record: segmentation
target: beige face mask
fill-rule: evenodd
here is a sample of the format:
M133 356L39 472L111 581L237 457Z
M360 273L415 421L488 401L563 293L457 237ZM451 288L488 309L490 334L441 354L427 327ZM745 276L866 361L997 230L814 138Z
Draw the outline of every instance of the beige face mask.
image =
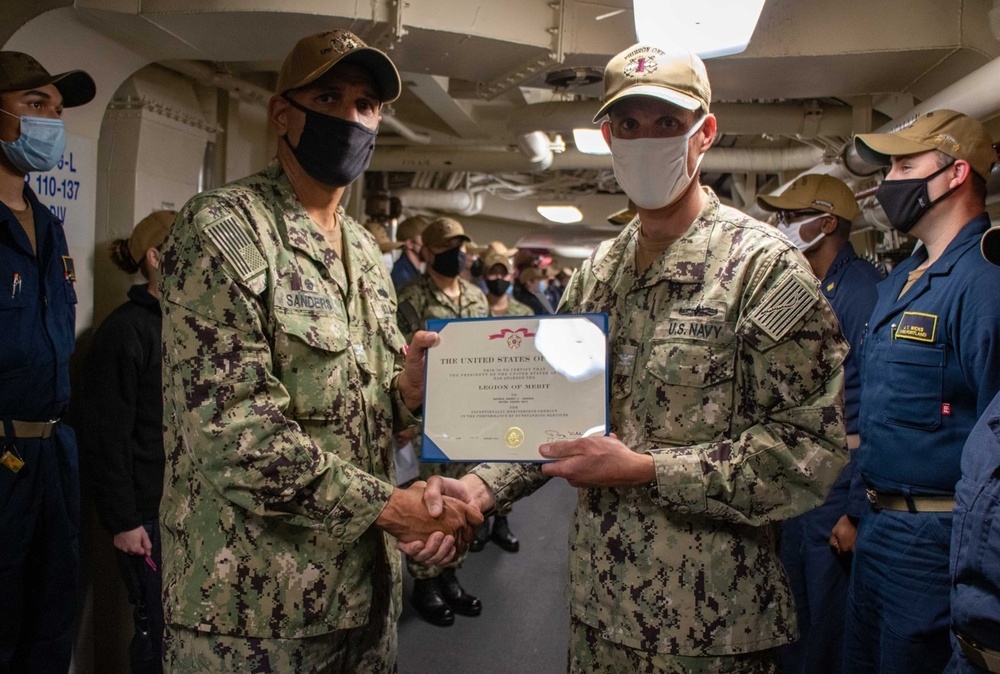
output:
M672 204L692 181L700 165L703 155L699 156L694 172L689 175L686 170L688 155L688 141L704 124L707 114L683 136L660 138L619 139L611 136L611 148L615 175L620 185L632 201L641 208L653 210Z

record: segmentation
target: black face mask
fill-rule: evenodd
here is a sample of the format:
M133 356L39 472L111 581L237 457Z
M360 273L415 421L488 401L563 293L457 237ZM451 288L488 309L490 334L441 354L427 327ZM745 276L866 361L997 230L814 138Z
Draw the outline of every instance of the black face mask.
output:
M927 186L929 182L951 166L954 161L924 178L897 180L883 180L876 191L876 198L882 207L891 225L902 233L908 233L930 209L953 193L957 187L946 192L935 200L930 199Z
M435 255L432 266L432 270L445 277L450 278L458 276L460 271L464 268L465 264L466 254L460 247L456 247Z
M486 280L486 285L491 295L498 297L505 294L510 285L510 282L501 278L499 279L492 279Z
M316 180L328 186L339 187L349 185L368 168L372 155L377 134L360 124L310 110L287 96L283 96L292 106L305 113L306 119L297 147L292 147L286 132L283 138L306 173Z

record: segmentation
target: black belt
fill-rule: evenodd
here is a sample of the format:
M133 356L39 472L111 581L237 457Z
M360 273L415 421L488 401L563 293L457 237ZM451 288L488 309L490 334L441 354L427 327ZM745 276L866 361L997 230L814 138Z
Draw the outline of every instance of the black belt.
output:
M59 419L42 422L29 422L14 420L10 420L14 438L39 438L43 439L51 437L54 428L59 421ZM0 423L0 437L5 437L6 432L4 427L7 423Z
M961 648L963 655L974 665L992 674L1000 674L1000 651L989 649L981 646L971 639L963 635L957 631L954 631Z
M872 509L876 512L883 510L902 511L915 513L920 512L951 512L955 506L955 498L951 496L906 496L894 494L885 494L872 489L866 489L867 498Z

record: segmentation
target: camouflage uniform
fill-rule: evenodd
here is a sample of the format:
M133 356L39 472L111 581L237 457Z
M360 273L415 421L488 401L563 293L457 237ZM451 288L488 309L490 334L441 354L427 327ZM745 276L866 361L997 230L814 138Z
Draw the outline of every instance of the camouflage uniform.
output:
M603 244L572 279L562 301L561 311L608 312L611 361L611 430L632 450L653 455L657 482L631 488L581 488L570 536L570 580L567 593L571 614L608 641L644 651L683 656L716 656L765 650L796 639L794 603L775 549L773 522L819 505L847 459L842 404L842 364L848 349L836 319L803 257L776 230L723 205L708 189L706 205L688 231L638 278L634 266L638 221L633 221L617 238ZM493 489L499 505L525 495L545 482L538 465L485 464L473 470Z
M162 506L165 617L168 624L217 635L270 639L302 639L367 625L391 627L383 643L394 643L401 591L399 562L392 539L372 525L387 503L394 485L392 432L417 422L402 402L395 379L401 370L403 339L396 325L394 294L374 238L340 209L338 213L343 235L342 264L296 198L280 164L275 160L265 170L225 187L196 196L184 207L164 247L162 269L166 474Z
M528 316L535 315L533 310L526 305L512 298L508 298L508 306L506 310L503 314L494 314L491 308L489 316L505 317Z
M449 297L439 288L428 274L421 274L398 291L398 326L408 341L417 330L425 329L427 319L474 318L488 316L488 305L486 297L480 289L459 277L460 296L457 300ZM441 475L458 478L468 471L467 463L440 463L420 462L420 479L424 480L433 475ZM435 578L441 574L441 567L422 565L407 558L407 567L412 576L419 579ZM413 443L419 453L422 443L422 435L418 433ZM447 566L459 568L464 555Z

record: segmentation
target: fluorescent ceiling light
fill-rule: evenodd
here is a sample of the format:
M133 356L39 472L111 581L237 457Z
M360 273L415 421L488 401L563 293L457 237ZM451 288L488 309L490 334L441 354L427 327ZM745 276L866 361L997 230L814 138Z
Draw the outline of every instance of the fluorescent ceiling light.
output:
M589 257L594 251L594 246L572 246L555 246L551 248L552 252L561 257L566 258L581 259Z
M579 151L583 153L595 155L609 155L611 151L604 139L600 129L592 129L580 128L578 129L573 129L574 144Z
M576 206L568 205L539 205L537 208L538 213L548 220L554 222L563 224L580 222L583 218L582 212Z
M741 53L746 49L757 23L765 0L700 0L696 3L689 0L634 0L634 21L639 42L653 45L668 51L670 47L680 45L696 53L704 59Z

